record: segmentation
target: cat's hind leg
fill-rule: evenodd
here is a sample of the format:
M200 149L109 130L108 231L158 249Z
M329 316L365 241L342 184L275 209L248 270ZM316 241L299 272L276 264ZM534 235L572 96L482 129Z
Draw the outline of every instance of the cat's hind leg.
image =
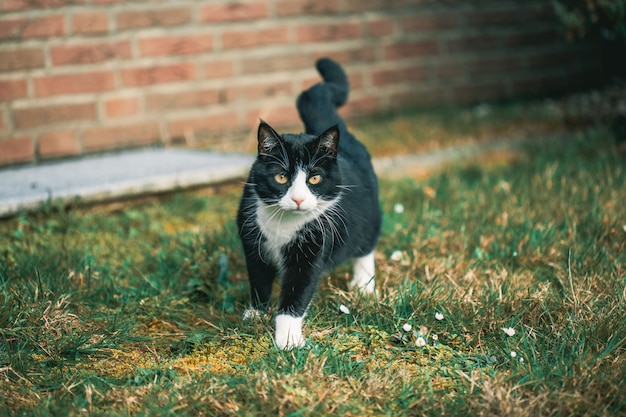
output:
M372 252L364 256L355 259L353 269L353 277L348 285L351 290L355 288L363 294L375 294L376 290L375 279L375 265L374 250Z

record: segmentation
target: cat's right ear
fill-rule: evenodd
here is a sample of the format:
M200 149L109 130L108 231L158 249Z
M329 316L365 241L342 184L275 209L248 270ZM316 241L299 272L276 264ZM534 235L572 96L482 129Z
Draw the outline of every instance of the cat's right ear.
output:
M277 132L268 124L265 121L261 120L258 131L258 154L261 155L268 154L277 146L281 145L281 139Z

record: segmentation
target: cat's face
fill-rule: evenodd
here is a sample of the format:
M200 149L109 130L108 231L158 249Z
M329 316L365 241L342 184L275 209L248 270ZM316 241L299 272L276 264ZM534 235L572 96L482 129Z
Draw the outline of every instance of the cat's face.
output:
M317 138L309 135L286 135L282 138L268 124L261 122L258 134L259 143L258 148L259 156L253 168L253 180L256 192L262 202L271 207L277 207L283 211L298 214L309 213L326 208L339 194L341 180L336 158L338 147L339 133L337 128L331 128Z

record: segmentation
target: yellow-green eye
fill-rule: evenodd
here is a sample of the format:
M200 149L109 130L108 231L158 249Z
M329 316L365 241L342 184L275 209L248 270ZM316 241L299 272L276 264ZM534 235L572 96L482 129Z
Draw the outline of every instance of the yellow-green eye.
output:
M320 183L321 179L322 179L321 175L312 175L308 180L308 181L311 185L315 185L319 183Z
M276 182L280 184L285 184L288 182L288 178L286 175L281 173L282 174L276 174L275 177Z

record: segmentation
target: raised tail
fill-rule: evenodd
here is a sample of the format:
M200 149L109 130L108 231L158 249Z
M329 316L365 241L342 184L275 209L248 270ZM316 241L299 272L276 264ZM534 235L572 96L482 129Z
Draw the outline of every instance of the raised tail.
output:
M348 97L349 85L347 75L339 64L328 58L321 58L316 63L316 67L324 81L315 85L309 89L301 93L296 102L300 117L304 124L306 133L314 135L319 135L333 125L339 125L340 129L345 131L345 126L336 109L346 103Z

